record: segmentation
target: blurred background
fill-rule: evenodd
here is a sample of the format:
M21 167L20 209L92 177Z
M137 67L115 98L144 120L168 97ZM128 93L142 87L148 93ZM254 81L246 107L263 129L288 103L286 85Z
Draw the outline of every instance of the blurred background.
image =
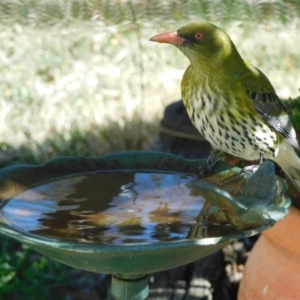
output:
M58 155L99 155L117 151L148 148L157 136L157 129L165 107L175 100L180 99L180 82L188 61L175 47L150 42L148 38L165 31L173 31L190 22L209 21L221 27L230 35L243 57L262 70L269 78L282 99L299 96L300 80L298 73L300 65L299 53L300 5L298 0L274 1L237 0L233 1L190 0L144 1L130 0L0 0L0 142L2 150L9 151L28 162L42 162Z
M298 0L265 1L247 0L224 1L220 0L140 0L0 0L0 163L4 165L15 163L42 163L56 156L70 155L96 156L120 151L149 149L158 138L158 129L166 106L180 98L180 81L189 61L174 47L150 42L148 38L166 31L175 31L182 26L192 22L208 21L224 29L232 38L243 58L249 61L263 71L271 81L281 99L298 98L300 83L299 69L300 65L300 4ZM55 299L106 299L108 293L98 287L109 285L109 279L103 275L89 274L63 266L37 254L16 242L1 237L0 262L0 299L52 299L55 294ZM172 299L159 297L154 299Z

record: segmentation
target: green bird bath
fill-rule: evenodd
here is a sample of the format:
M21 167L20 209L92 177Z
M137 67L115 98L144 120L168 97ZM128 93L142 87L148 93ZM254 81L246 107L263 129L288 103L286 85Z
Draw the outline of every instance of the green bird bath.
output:
M19 165L0 169L0 232L18 240L46 256L73 267L94 272L112 274L112 294L115 299L126 300L148 298L148 283L147 274L176 267L198 260L224 246L232 241L256 234L272 226L286 216L290 201L284 194L286 190L285 182L275 176L273 164L267 161L262 164L254 175L245 178L240 175L240 169L218 162L209 176L200 180L196 176L197 169L206 162L202 160L189 160L174 155L151 152L129 152L109 155L98 158L66 157L55 159L43 165Z

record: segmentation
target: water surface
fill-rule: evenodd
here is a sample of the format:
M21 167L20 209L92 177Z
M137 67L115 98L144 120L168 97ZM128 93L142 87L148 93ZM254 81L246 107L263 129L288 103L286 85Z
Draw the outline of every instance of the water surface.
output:
M119 172L107 172L87 174L63 179L41 185L22 193L8 201L1 210L1 214L6 223L20 231L66 241L100 244L152 243L174 241L187 238L192 226L197 223L196 219L204 205L205 201L201 196L195 195L187 184L194 178L187 176L174 174ZM215 230L210 230L209 236L219 235L220 227ZM207 227L203 232L208 235Z

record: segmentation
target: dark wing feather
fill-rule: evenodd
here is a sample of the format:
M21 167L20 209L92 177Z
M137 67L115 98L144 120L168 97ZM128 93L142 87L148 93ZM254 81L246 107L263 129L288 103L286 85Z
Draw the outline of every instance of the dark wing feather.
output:
M255 107L258 113L264 118L267 123L283 135L289 143L299 150L299 145L296 138L296 134L292 124L285 108L279 98L275 93L269 92L264 93L250 92L249 95L254 102Z
M268 79L260 70L256 69L259 73L258 79L256 76L256 80L251 79L246 75L246 80L244 85L249 96L253 100L255 108L257 111L266 122L284 136L286 140L298 150L300 150L295 131L292 124L289 116L283 104L275 92L274 89Z

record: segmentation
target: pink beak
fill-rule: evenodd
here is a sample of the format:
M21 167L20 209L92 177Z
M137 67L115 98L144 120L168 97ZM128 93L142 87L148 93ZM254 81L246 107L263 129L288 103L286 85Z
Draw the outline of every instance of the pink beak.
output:
M183 44L185 40L178 35L177 32L171 32L169 33L165 33L157 35L151 38L150 41L152 41L162 43L166 43L170 44L177 45Z

